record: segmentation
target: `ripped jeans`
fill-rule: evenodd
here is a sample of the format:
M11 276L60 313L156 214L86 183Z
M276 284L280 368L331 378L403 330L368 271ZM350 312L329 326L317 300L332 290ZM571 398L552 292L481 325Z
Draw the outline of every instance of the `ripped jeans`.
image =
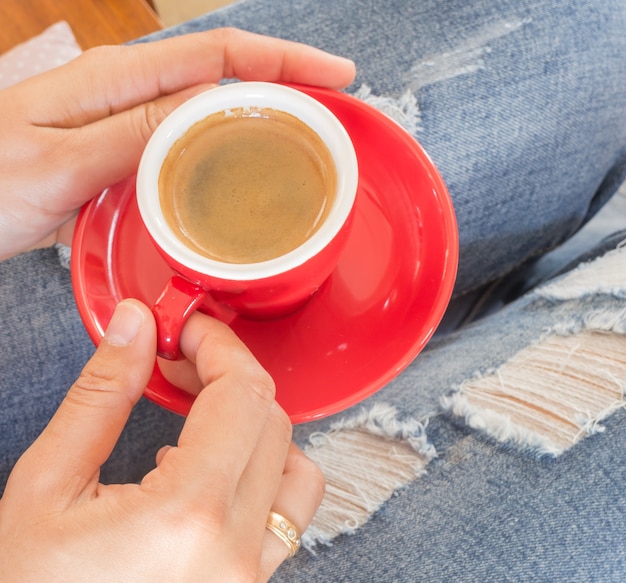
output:
M509 304L434 340L397 379L361 404L328 418L295 427L295 439L327 475L327 495L304 539L307 549L282 566L272 580L318 582L513 581L623 581L626 575L626 489L624 388L626 383L626 250L618 246L626 232L604 241L591 257L600 259L535 287ZM494 281L532 281L519 268L570 238L615 193L626 173L626 9L622 0L557 2L539 0L463 2L344 0L247 0L147 39L227 25L306 42L354 58L360 73L349 92L384 110L418 138L439 168L450 190L459 223L461 250L455 302L462 302ZM0 263L0 302L4 329L0 338L0 437L0 485L17 459L43 428L94 349L74 307L69 272L60 265L54 249L26 253ZM145 400L138 405L101 477L106 481L138 480L152 467L158 447L175 441L183 420Z

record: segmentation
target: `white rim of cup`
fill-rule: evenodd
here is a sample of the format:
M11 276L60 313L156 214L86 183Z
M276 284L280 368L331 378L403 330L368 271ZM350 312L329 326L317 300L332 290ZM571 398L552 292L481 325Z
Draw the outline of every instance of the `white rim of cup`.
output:
M358 180L358 162L351 139L343 126L331 111L318 101L302 92L287 86L264 82L238 82L211 89L190 99L167 116L148 141L140 162L136 179L137 201L141 217L149 232L163 251L177 262L194 271L217 278L242 281L267 278L290 270L301 265L324 249L339 232L350 214L356 195ZM319 134L328 146L336 166L338 195L324 224L303 244L281 257L262 262L243 264L224 263L207 258L191 250L171 231L160 208L158 192L158 178L161 165L170 148L192 125L213 113L239 107L271 108L293 114Z

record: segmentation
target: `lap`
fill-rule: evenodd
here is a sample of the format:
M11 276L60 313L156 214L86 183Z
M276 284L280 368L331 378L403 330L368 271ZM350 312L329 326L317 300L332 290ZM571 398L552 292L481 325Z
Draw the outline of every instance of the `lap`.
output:
M626 440L626 417L624 406L626 335L626 248L612 249L626 238L625 230L596 251L600 257L529 293L493 315L432 342L402 375L357 407L321 421L296 427L295 436L308 455L318 462L326 477L328 493L304 540L315 553L303 554L282 566L274 581L491 581L621 580L626 563L622 533L626 527L624 469L616 460Z
M500 276L572 234L619 185L626 165L625 10L622 2L557 4L545 2L489 3L388 2L384 11L379 3L351 0L290 3L250 0L165 32L170 34L228 25L308 42L356 59L359 76L349 91L394 115L425 147L441 171L453 197L462 238L458 293ZM296 438L315 455L315 433L333 438L332 424L371 428L366 421L349 424L361 411L387 407L373 422L375 435L400 435L409 425L422 463L387 502L365 508L366 520L353 536L344 536L339 526L332 547L317 546L317 556L304 552L282 567L275 580L343 581L372 579L393 581L434 580L526 580L610 578L623 564L624 503L622 470L613 460L626 435L623 410L606 419L607 432L593 435L593 423L574 444L546 457L497 428L483 406L471 411L458 395L474 375L482 380L543 339L545 330L564 330L569 337L581 333L581 313L617 314L624 297L603 292L559 300L532 292L493 316L433 342L401 376L358 408L323 421L296 427ZM73 303L69 273L60 266L52 250L31 252L0 264L0 299L5 327L0 342L2 453L0 483L4 482L13 463L41 429L93 350ZM143 401L104 474L109 480L136 480L151 465L158 446L175 440L182 420Z
M610 256L603 272L567 273L551 287L538 288L495 314L433 341L402 375L360 405L329 418L295 427L295 439L324 469L331 498L322 505L323 525L314 524L306 539L314 554L304 551L281 568L274 580L341 581L367 580L410 581L448 581L589 579L598 576L611 581L623 566L622 535L626 524L622 466L614 462L626 438L626 417L623 410L623 355L626 351L624 248ZM0 337L1 396L4 404L0 421L4 443L0 470L4 481L15 459L39 432L93 350L73 303L68 273L51 250L39 250L0 263L0 289L6 333ZM153 465L155 453L162 444L175 442L182 420L144 400L135 412L112 459L104 471L104 480L137 480ZM579 364L578 345L589 353L589 335L601 342L589 379ZM542 369L559 371L563 376L542 378L537 373ZM571 393L559 391L572 378L580 380ZM609 250L626 237L624 232L606 245ZM528 380L513 386L512 393L507 378ZM24 299L28 285L40 290ZM534 413L549 410L543 421Z

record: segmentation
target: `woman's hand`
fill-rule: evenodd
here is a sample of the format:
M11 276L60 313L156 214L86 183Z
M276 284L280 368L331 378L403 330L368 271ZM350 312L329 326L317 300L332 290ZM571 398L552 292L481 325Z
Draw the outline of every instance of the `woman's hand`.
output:
M350 84L356 72L352 62L308 46L231 29L218 29L139 45L90 49L70 63L0 92L0 115L2 126L0 134L0 258L14 254L37 244L67 222L83 204L102 190L134 172L146 142L156 127L169 112L193 95L226 78L292 82L340 88Z
M192 407L176 447L162 448L157 457L157 467L145 476L140 484L100 485L99 470L113 448L133 406L149 380L155 357L155 325L150 311L137 301L127 300L119 304L101 344L44 432L15 465L0 504L0 568L3 583L70 581L74 582L203 581L266 581L288 554L288 547L264 526L271 509L289 518L302 532L308 525L322 497L323 480L318 469L290 442L291 426L286 415L275 401L272 380L228 327L198 313L187 323L180 343L183 351L195 364L205 386Z

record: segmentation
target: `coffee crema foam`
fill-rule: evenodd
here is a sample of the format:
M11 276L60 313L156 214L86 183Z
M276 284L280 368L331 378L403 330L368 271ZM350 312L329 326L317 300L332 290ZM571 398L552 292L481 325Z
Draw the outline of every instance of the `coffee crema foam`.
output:
M159 187L161 207L168 225L181 241L195 252L212 259L230 263L255 263L279 257L297 248L314 234L327 217L334 200L337 176L331 153L316 132L292 115L272 109L253 109L234 108L226 112L214 113L191 127L171 148L162 166L159 178Z

